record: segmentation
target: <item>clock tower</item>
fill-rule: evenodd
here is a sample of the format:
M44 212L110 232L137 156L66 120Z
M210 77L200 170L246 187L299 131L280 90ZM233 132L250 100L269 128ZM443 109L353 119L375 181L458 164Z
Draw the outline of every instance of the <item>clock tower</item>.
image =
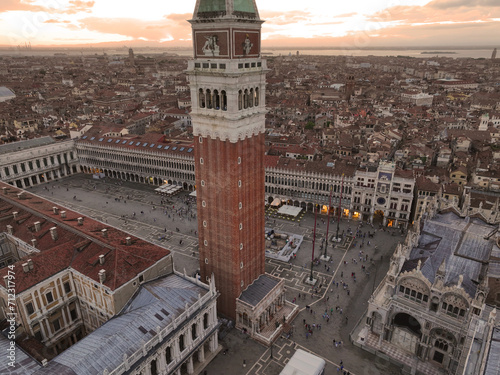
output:
M187 74L190 86L192 105L191 115L195 142L195 166L198 221L200 268L202 280L206 281L214 273L217 288L221 294L218 301L218 312L234 320L236 316L236 300L247 287L265 273L264 192L264 157L266 61L261 59L261 22L254 0L197 0L191 24L194 53L194 59L188 62Z

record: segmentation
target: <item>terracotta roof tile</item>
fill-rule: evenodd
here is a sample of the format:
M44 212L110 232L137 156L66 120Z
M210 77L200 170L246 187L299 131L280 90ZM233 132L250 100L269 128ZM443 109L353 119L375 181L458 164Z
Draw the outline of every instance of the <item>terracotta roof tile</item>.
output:
M170 251L140 239L118 229L114 228L10 185L0 182L0 189L6 187L8 195L0 190L0 212L3 230L7 224L12 226L14 236L30 245L32 239L36 239L36 248L41 252L30 254L34 268L28 272L22 272L26 258L14 263L21 276L16 278L16 289L18 293L67 268L71 268L98 282L100 269L106 270L106 281L103 283L113 291L170 253ZM53 239L50 230L56 227L57 239ZM8 272L5 268L0 271L0 279ZM99 255L104 255L104 264L99 263ZM60 211L66 211L66 219L60 216ZM40 222L39 230L35 231L35 222ZM107 229L107 237L102 236L102 229ZM23 192L24 199L19 199L17 194ZM130 245L126 244L126 236L131 238ZM58 207L58 214L54 214L53 207ZM78 217L83 217L83 222L79 223ZM15 220L13 212L17 212Z

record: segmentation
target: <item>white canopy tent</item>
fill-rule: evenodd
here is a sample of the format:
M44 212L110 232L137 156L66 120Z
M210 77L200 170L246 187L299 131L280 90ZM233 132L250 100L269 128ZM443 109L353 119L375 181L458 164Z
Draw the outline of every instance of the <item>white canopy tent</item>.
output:
M302 208L289 205L284 205L278 209L278 214L287 215L291 216L296 217L299 215L302 210Z

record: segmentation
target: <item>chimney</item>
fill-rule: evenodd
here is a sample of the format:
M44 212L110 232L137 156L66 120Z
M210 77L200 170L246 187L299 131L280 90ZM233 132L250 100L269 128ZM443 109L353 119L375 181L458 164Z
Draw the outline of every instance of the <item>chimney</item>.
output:
M2 187L2 190L5 195L9 194L8 193L7 188L6 187Z
M101 232L103 237L107 238L108 236L107 229L102 229Z
M23 270L25 273L29 272L29 268L28 263L24 263L22 264Z
M10 235L14 234L13 233L13 227L11 225L7 225L6 227L7 229L7 233Z
M18 199L21 199L19 200L25 199L23 197L23 193L25 192L21 192L17 194Z
M15 211L13 213L13 218L16 220L18 217L18 213L19 212Z
M6 288L9 288L10 287L9 282L9 276L5 275L7 276L2 277L4 278L4 283Z
M32 260L33 259L28 259L27 261L29 269L30 270L32 270L34 267Z
M106 274L104 269L101 269L98 274L99 276L99 280L102 285L105 282L106 278Z
M79 217L77 218L78 224L79 225L81 225L79 226L83 225L83 222L84 218L83 217Z
M66 211L61 211L60 214L61 218L66 218Z
M59 211L59 208L54 206L53 209L53 213L57 215Z
M101 265L104 264L105 258L106 257L102 254L100 255L99 256L99 262Z
M57 227L54 227L50 228L50 233L53 240L56 241L58 238L57 231Z
M126 245L131 245L131 237L126 237Z
M38 221L34 223L35 228L35 232L36 232L40 231L41 227L41 223Z
M37 246L37 239L32 239L31 242L32 246L36 248Z

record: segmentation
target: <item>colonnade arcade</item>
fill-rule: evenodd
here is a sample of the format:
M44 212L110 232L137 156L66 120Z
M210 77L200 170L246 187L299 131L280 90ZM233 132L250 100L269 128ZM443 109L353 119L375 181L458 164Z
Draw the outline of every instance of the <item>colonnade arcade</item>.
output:
M132 374L137 375L163 375L172 374L179 375L199 373L217 353L219 347L218 340L218 333L215 307L211 307L205 314L199 316L177 332L175 337L159 347L154 354L148 356Z
M126 181L135 182L144 184L148 184L156 186L160 186L166 183L176 186L182 186L184 190L193 191L194 185L190 183L180 180L172 179L165 180L161 177L145 176L134 173L113 170L107 169L103 169L85 166L82 166L82 172L90 174L104 173L105 176L111 178L120 179Z
M239 328L248 329L251 335L255 333L260 333L265 327L269 325L274 316L285 304L285 293L283 292L278 295L270 304L267 304L266 308L262 311L251 311L243 308L239 311L237 311L237 325ZM271 327L273 331L276 327Z

